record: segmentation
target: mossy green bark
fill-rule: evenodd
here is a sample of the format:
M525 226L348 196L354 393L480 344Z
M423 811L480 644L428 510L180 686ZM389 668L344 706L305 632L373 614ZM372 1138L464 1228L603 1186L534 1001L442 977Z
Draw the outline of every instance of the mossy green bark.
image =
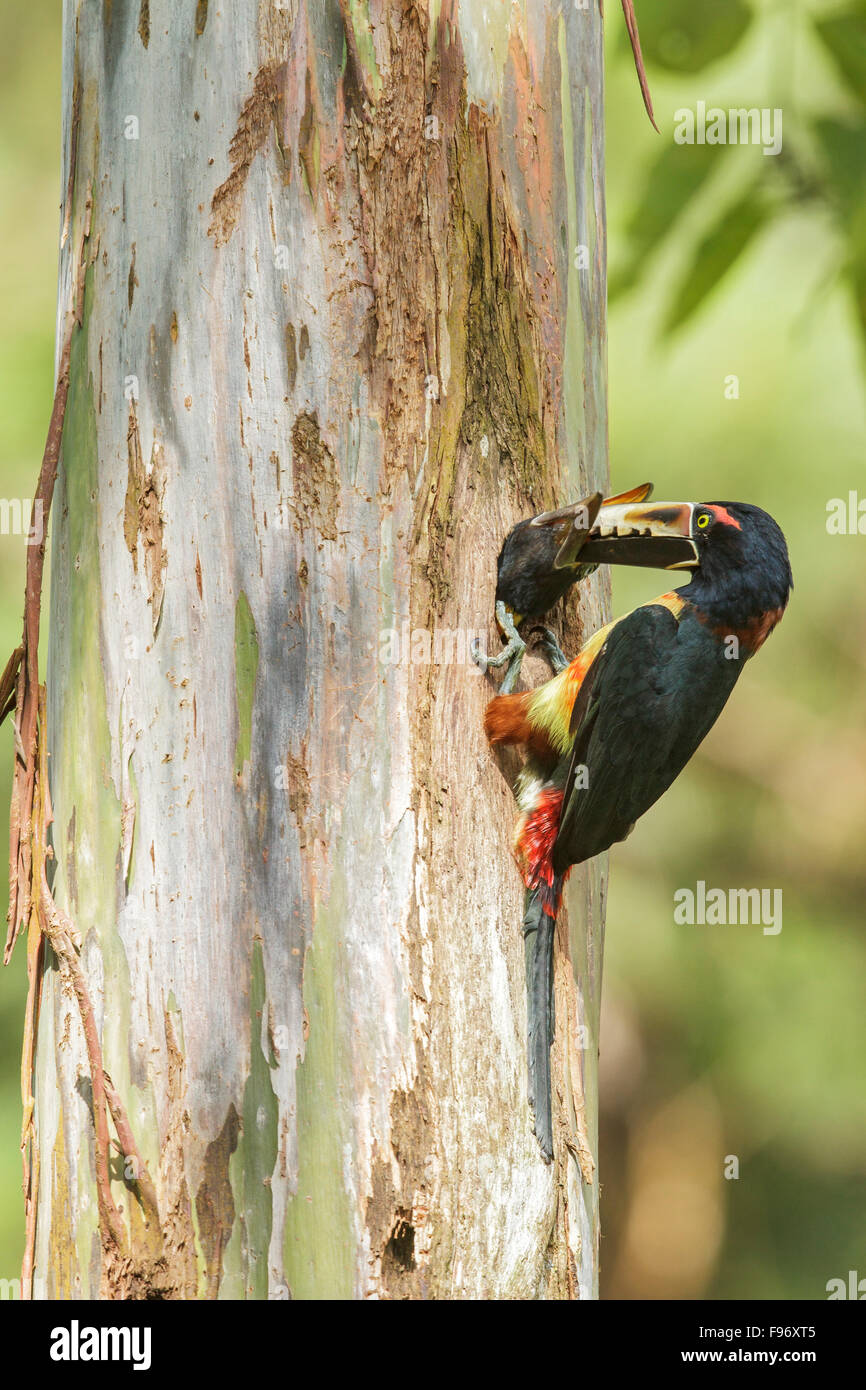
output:
M340 925L348 913L347 886L342 874L333 880L328 905L317 915L313 933L314 945L307 950L304 968L304 1005L311 1024L304 1055L297 1072L298 1181L287 1211L283 1264L294 1299L352 1299L356 1256L351 1206L343 1179L344 1151L350 1132L349 1107L353 1104L352 1043L340 1005L341 954Z
M259 647L255 624L247 596L242 590L235 607L235 670L238 722L238 731L235 756L235 776L240 779L245 764L250 759L252 732L252 718L256 678L259 661Z
M278 1103L271 1083L270 1070L274 1063L273 1058L265 1055L262 1043L266 990L262 945L257 939L253 944L250 987L250 1066L243 1099L243 1129L237 1152L241 1182L238 1206L244 1233L244 1290L246 1298L267 1299L269 1290L268 1269L268 1253L272 1230L273 1202L271 1182L277 1157L278 1139Z

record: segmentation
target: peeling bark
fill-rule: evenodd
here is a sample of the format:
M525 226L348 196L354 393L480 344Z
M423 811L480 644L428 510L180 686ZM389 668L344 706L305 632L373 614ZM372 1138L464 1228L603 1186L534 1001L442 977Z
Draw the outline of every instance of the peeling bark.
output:
M89 1059L74 1004L49 953L44 971L33 1082L37 1175L34 1286L50 1297L571 1298L595 1293L598 1261L595 1083L605 864L597 861L573 875L558 941L554 1062L555 1164L544 1165L530 1128L526 1083L522 887L510 854L513 762L489 757L480 722L491 688L468 661L468 636L490 630L496 555L503 534L517 518L607 482L601 15L598 8L391 0L121 7L68 3L65 13L65 179L60 305L69 304L84 218L90 217L85 309L73 342L54 517L47 725L56 831L53 897L82 933L81 961L113 1095L155 1194L113 1162L108 1176L122 1231L112 1252L101 1229ZM607 596L594 580L563 621L566 650L606 616ZM384 632L401 637L401 660L382 659Z

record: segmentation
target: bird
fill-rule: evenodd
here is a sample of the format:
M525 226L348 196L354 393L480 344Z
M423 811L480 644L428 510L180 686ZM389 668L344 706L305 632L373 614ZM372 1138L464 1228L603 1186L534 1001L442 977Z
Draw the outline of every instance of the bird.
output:
M553 1154L549 1059L555 1024L552 992L554 931L564 884L571 869L623 840L679 775L721 713L747 661L754 656L785 614L793 582L786 540L774 518L755 505L735 502L659 503L604 508L580 553L589 561L612 562L632 551L631 563L651 564L654 551L659 568L688 570L689 582L640 606L596 632L562 671L532 691L496 695L487 706L483 723L490 746L522 746L527 756L514 788L519 812L514 838L515 855L525 883L523 935L535 942L527 954L529 1096L535 1132L546 1162Z
M647 500L652 491L652 483L646 483L606 500L599 491L560 509L539 514L516 524L506 536L498 557L495 614L497 624L507 644L498 656L488 657L481 652L477 642L473 646L473 658L483 670L509 665L499 691L505 695L514 690L527 646L517 629L525 623L543 618L574 584L586 578L597 568L597 564L582 562L581 552L600 511L609 507ZM541 646L556 673L568 663L549 627L540 626L532 630L541 633Z

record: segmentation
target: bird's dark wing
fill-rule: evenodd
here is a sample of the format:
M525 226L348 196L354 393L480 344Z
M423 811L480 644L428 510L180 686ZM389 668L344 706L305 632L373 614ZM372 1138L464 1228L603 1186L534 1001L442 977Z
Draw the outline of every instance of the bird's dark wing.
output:
M556 873L595 855L626 836L637 819L664 793L694 752L722 710L739 673L740 661L726 661L721 643L691 614L679 621L665 605L653 604L639 608L615 625L584 680L573 710L571 727L576 736L566 775L562 817L553 856Z

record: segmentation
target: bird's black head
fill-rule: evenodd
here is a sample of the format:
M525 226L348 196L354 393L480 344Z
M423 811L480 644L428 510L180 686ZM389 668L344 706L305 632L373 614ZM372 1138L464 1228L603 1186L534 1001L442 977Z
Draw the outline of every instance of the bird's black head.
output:
M728 502L703 503L656 502L610 507L600 513L581 552L581 560L692 571L692 580L679 591L714 625L738 630L761 622L770 615L781 618L793 584L785 537L776 522L763 510L751 504Z
M581 500L555 511L544 512L517 524L506 537L498 558L496 600L504 604L518 622L543 617L574 583L592 573L595 563L582 563L582 549L598 517L612 511L618 514L622 508L645 502L652 491L652 483L645 483L605 500L600 492L592 493Z
M782 614L787 604L793 582L786 541L780 527L767 512L751 504L731 502L712 502L693 506L691 536L697 551L697 567L691 582L680 592L698 606L713 621L741 628L772 613Z

